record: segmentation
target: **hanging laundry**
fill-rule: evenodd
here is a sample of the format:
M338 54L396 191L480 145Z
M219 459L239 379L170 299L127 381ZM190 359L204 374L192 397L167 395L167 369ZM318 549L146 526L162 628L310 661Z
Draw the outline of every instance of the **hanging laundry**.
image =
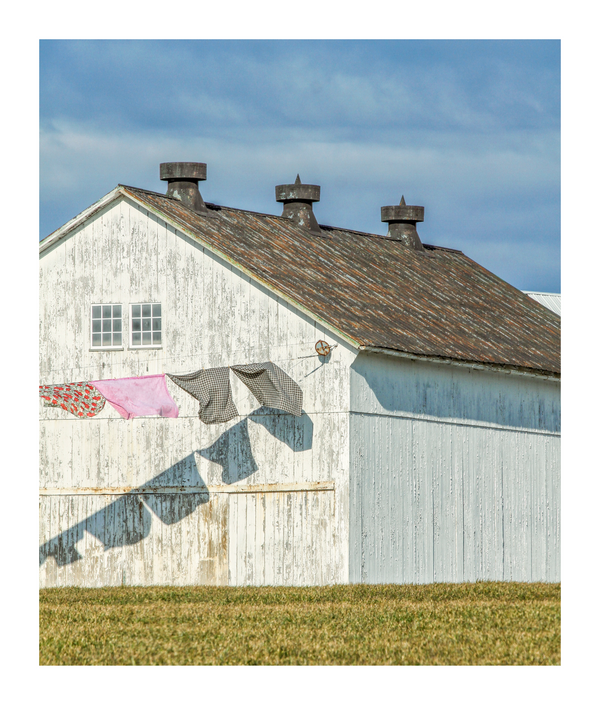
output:
M297 416L301 415L303 396L300 386L280 368L272 362L245 364L230 367L251 391L261 405L282 410Z
M123 418L128 419L139 416L147 416L156 415L164 417L177 418L179 414L179 409L168 391L164 374L136 377L93 381L92 383L104 396Z
M59 407L78 417L93 417L104 409L105 398L91 383L79 382L75 383L44 385L39 385L39 396L45 400L44 407Z
M169 378L176 384L190 394L200 402L199 417L205 424L213 424L226 422L239 415L232 398L229 371L228 367L204 369L185 375L178 375L168 374Z

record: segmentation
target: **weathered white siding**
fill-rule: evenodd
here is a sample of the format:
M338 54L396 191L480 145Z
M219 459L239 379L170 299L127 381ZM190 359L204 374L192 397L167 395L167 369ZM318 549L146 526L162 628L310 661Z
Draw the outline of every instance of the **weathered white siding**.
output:
M560 581L560 385L554 381L362 353L352 365L350 391L350 581L374 583L495 580Z
M122 419L108 404L98 417L79 420L59 409L40 408L40 586L136 584L317 584L348 581L349 367L356 355L348 346L270 291L133 202L120 197L40 256L40 384L46 384L162 373L186 373L200 368L272 360L301 385L304 395L302 418L259 407L247 388L232 375L233 396L241 416L225 424L206 426L198 418L198 403L167 379L167 384L181 411L178 419L148 418ZM128 341L129 303L161 302L163 315L163 348L156 350L125 349L121 351L90 351L90 304L119 303L124 305L124 341ZM314 346L319 337L339 345L326 362L316 356Z

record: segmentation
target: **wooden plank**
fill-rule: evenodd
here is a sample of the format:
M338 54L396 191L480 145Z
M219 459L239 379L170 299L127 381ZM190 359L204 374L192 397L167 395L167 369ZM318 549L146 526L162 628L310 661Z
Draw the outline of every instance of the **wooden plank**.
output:
M245 565L244 585L256 585L256 579L255 575L258 549L256 543L256 505L259 500L256 494L252 493L245 493L246 515L246 523L245 528L246 550L244 559Z
M158 487L76 487L40 488L39 492L40 496L53 495L72 495L85 494L108 495L143 494L233 494L256 493L281 493L315 491L335 491L335 482L304 482L302 483L281 483L231 486L225 485L214 485L203 487L184 486L174 487L167 486Z

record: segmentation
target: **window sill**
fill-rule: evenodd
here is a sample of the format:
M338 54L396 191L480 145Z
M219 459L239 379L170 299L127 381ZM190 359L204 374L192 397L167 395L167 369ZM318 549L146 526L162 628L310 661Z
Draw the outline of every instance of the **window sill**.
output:
M130 351L153 350L160 350L162 349L162 345L158 345L160 346L128 346L127 350Z
M154 350L159 350L163 349L163 345L159 346L128 346L127 348L123 347L103 347L89 348L89 352L108 352L123 351L126 349L129 351Z

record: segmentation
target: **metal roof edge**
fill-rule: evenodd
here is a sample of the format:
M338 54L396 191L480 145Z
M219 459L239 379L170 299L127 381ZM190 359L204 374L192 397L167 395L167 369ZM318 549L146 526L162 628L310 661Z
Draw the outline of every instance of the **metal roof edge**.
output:
M101 209L121 195L123 191L120 184L100 199L39 242L39 252L40 254L67 235L74 229L80 225Z
M417 361L464 367L486 371L491 371L536 378L560 382L561 374L543 370L535 371L537 370L515 366L492 363L487 363L424 355L419 355L382 347L359 345L359 351L376 354L384 354L396 357Z
M152 212L187 237L199 243L209 251L226 261L251 279L275 294L311 318L355 348L360 348L361 343L322 318L303 305L258 276L254 273L220 250L204 240L158 208L136 198L135 194L128 191L127 187L121 186L123 195L131 199L148 211Z
M562 293L550 292L544 292L536 291L522 290L522 292L528 295L534 294L538 295L547 296L556 296L560 297Z

